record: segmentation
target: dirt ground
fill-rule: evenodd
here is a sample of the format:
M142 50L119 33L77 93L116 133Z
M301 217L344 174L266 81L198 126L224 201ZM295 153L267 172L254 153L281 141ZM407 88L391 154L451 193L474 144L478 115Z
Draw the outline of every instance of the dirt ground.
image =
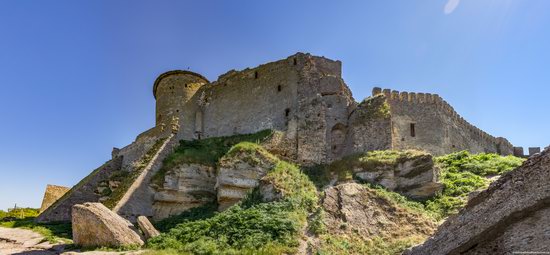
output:
M0 255L56 255L60 254L65 255L114 255L121 254L132 255L141 253L140 251L130 252L116 252L94 251L81 252L77 251L65 251L65 244L52 244L48 242L43 242L43 237L39 234L29 230L14 228L6 228L0 227Z

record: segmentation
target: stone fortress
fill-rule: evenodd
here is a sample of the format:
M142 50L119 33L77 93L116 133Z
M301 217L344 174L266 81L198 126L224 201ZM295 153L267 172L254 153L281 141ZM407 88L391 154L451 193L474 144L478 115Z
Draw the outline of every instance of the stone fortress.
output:
M139 161L155 148L155 152L143 171L112 209L116 212L128 218L144 215L160 219L192 207L187 193L198 190L213 193L216 188L215 169L199 166L188 166L176 176L168 176L163 187L156 189L150 185L152 176L161 167L163 159L171 153L180 140L191 140L253 133L268 129L279 131L283 134L274 146L279 146L279 155L301 165L310 165L328 163L348 155L375 150L395 150L416 149L439 155L465 150L475 153L487 152L509 155L523 156L523 148L516 148L505 138L492 136L467 122L446 102L436 94L399 92L374 87L372 96L359 103L355 101L350 90L341 77L341 62L300 52L287 58L240 71L231 70L212 82L195 72L175 70L161 74L154 83L153 94L156 100L156 125L138 136L132 144L120 149L113 149L112 159L84 179L38 217L38 221L46 222L70 220L71 207L76 204L101 201L98 187L116 188L120 184L109 180L109 176L118 171L133 171ZM539 152L540 148L529 148L530 155Z

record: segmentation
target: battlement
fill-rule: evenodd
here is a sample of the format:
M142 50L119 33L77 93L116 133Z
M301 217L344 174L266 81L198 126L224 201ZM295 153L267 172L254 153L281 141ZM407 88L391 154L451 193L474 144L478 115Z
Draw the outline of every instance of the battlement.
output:
M528 157L532 156L541 152L541 148L539 147L529 147L528 150L528 154L527 156L524 152L524 148L522 147L513 147L513 155L519 157Z
M504 138L500 137L494 137L465 120L461 115L456 112L452 106L437 94L399 91L388 89L383 89L375 86L372 91L372 95L384 94L389 104L407 104L407 107L416 106L428 107L441 112L451 118L455 122L457 123L470 133L474 139L483 141L494 144L498 146L503 146L508 148L512 148L512 144Z

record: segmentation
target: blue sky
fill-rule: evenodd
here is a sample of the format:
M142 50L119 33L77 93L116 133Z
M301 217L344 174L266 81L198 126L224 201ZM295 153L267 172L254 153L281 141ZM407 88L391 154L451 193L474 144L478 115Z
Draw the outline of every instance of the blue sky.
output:
M358 101L368 96L374 85L404 91L438 93L455 107L459 113L472 123L494 135L507 137L514 145L546 147L550 142L550 120L546 107L550 93L550 30L550 0L460 0L310 1L285 0L271 1L116 1L112 0L80 1L7 0L0 3L0 210L14 205L39 207L46 184L73 185L109 158L112 147L122 147L132 141L138 134L154 125L153 81L160 73L174 69L189 69L203 74L211 80L231 69L241 69L280 59L298 52L307 52L343 61L343 77Z

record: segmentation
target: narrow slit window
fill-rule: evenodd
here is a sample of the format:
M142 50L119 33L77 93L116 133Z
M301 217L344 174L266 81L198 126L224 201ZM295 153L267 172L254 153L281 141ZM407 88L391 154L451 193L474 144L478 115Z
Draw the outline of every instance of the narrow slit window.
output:
M289 117L290 111L291 110L287 108L286 110L285 108L285 117Z
M297 65L297 60L295 57L293 60L293 65Z
M277 87L277 91L280 92L281 92L282 88L281 85L278 85Z
M416 136L415 123L411 123L410 126L410 133L411 137L415 137Z
M257 79L258 77L258 73L256 70L254 73L254 79Z

